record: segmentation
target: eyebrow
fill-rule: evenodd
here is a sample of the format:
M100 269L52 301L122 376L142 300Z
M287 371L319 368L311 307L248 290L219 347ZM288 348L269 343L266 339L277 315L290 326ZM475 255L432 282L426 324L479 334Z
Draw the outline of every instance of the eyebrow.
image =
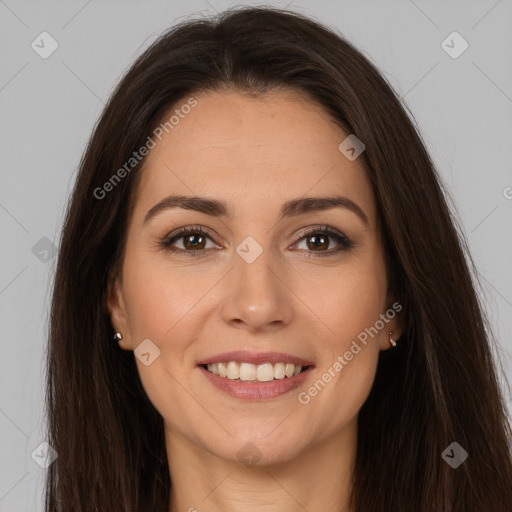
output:
M222 217L233 218L234 215L227 203L215 199L195 196L171 195L164 198L152 207L145 216L143 223L145 225L154 217L161 212L171 209L180 208L195 211L216 217ZM285 202L280 210L279 221L286 217L293 217L308 213L319 212L338 207L344 208L349 210L356 214L363 222L366 226L370 225L367 217L361 208L354 202L348 198L343 196L326 196L322 197L303 197Z

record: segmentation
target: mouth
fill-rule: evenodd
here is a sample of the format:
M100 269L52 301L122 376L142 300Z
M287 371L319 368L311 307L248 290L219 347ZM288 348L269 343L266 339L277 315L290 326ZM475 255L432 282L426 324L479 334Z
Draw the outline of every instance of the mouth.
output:
M279 362L275 363L266 362L258 365L247 362L226 361L222 362L201 365L201 367L213 375L223 378L243 382L268 382L276 380L288 379L301 374L311 368L311 365L296 365L292 363Z
M280 353L253 353L245 351L237 351L218 355L198 363L198 367L208 380L218 389L238 399L255 400L267 400L276 398L295 389L301 385L314 368L314 364L309 361L289 355Z

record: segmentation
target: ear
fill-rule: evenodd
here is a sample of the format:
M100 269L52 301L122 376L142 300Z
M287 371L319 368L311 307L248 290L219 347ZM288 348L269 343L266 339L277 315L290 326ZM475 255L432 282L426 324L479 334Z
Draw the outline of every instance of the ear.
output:
M125 303L123 297L122 280L117 276L109 278L107 288L106 307L111 320L112 325L115 331L121 333L122 339L117 342L120 347L125 350L133 350L131 343L131 338L127 318Z
M384 313L384 317L387 319L385 326L382 330L380 338L380 346L381 350L387 350L391 348L390 337L397 343L399 339L405 332L404 313L404 309L401 303L391 298L387 301L388 307Z

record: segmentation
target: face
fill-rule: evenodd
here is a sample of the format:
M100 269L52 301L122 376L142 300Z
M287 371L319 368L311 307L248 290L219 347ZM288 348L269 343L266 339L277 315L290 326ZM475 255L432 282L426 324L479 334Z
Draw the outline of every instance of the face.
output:
M164 418L167 442L173 445L185 444L210 455L234 461L253 454L261 463L284 462L355 427L358 412L372 388L380 349L389 349L389 330L395 339L400 336L399 318L388 295L385 261L378 231L375 200L360 158L351 161L337 148L347 136L319 106L290 90L252 99L235 92L207 92L195 96L197 103L147 155L128 231L121 276L112 283L107 304L114 328L122 333L121 348L135 351L138 372L147 395ZM170 196L192 196L219 202L204 209L206 202L164 200ZM339 198L326 204L314 199Z

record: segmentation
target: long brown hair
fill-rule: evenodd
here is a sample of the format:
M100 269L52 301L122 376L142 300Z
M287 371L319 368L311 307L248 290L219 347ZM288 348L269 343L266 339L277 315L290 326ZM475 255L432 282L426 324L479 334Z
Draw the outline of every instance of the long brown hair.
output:
M99 199L97 193L144 143L172 106L201 91L229 88L256 95L279 88L293 88L315 101L348 133L356 135L366 146L361 158L372 184L384 238L390 286L404 308L406 330L396 350L381 352L373 389L359 413L359 431L352 500L357 512L509 512L512 505L512 478L511 431L492 353L493 339L476 291L478 283L464 237L452 215L440 180L407 108L373 64L335 30L293 12L270 8L245 7L225 11L215 18L186 21L168 30L138 58L114 91L97 124L83 156L62 231L49 328L47 401L48 440L59 456L48 470L46 486L46 511L167 511L171 486L164 441L163 420L143 391L132 352L122 351L112 339L113 330L104 302L111 277L120 268L134 195L142 172L144 159ZM455 441L470 455L456 470L441 455Z

